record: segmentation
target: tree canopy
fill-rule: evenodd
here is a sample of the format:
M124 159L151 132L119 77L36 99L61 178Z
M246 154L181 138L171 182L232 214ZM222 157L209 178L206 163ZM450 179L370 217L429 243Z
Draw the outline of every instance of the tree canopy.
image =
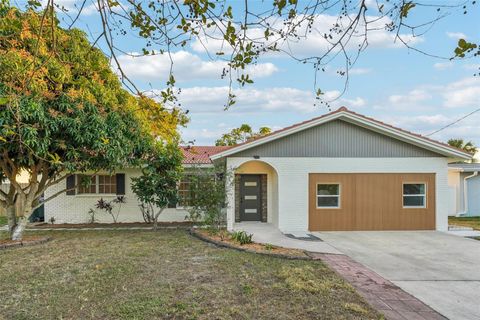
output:
M165 145L158 143L159 153L146 160L146 166L142 168L142 175L138 177L132 178L132 188L137 197L140 202L140 207L143 211L143 214L148 216L149 220L153 221L156 230L158 218L165 208L170 204L177 202L177 184L180 179L180 174L182 170L182 153L176 144L169 143Z
M471 154L475 154L478 150L478 149L474 144L472 141L464 141L464 139L449 139L447 143L451 146L461 149Z
M184 115L176 109L169 110L147 97L133 95L125 90L117 76L112 70L108 58L98 49L91 46L84 32L76 29L66 30L59 27L56 19L46 24L54 27L54 32L46 32L42 21L53 18L48 15L43 15L30 10L22 12L15 8L4 6L0 9L0 182L6 178L10 184L8 191L0 191L0 204L9 213L9 226L15 237L21 237L22 229L33 209L40 204L39 199L46 189L65 180L71 172L84 172L111 171L118 167L137 166L145 159L158 152L155 140L160 139L174 143L178 140L177 126L186 122ZM27 186L17 183L17 175L24 170L31 175Z
M246 124L242 124L240 127L232 129L230 132L223 134L221 138L215 141L216 146L232 146L240 143L245 142L251 139L271 133L271 129L268 127L260 127L258 132L254 132L250 125Z

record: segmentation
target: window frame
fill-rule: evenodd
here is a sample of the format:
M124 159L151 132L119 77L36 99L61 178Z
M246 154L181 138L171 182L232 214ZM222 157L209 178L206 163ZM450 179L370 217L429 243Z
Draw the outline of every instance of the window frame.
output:
M427 199L428 191L428 183L426 182L402 182L402 199L401 197L402 204L402 208L405 209L426 209L427 207L427 203L428 197ZM414 184L419 184L424 185L424 193L422 194L404 194L404 186L407 185L416 185ZM423 206L413 206L405 205L404 202L405 197L420 197L418 196L423 196L424 201L423 202Z
M116 196L117 194L117 185L116 176L115 174L111 175L107 174L97 174L93 175L83 174L77 174L75 178L76 180L77 186L76 190L75 195L80 196L95 196L99 195L108 196ZM78 180L80 176L94 177L95 179L95 191L94 193L90 192L80 192L80 188L79 181ZM107 176L112 178L114 182L114 184L109 184L110 186L115 185L115 192L113 193L100 193L100 176ZM91 189L93 183L88 187L91 191ZM101 185L105 186L108 185L104 183Z
M341 202L341 200L342 186L340 182L323 182L321 183L317 182L316 185L315 193L316 207L318 209L341 209L342 200ZM338 185L338 195L319 195L318 192L318 186L320 185ZM334 207L332 206L319 206L318 203L318 198L321 197L337 197L338 199L338 205Z
M181 203L180 190L181 192L180 186L182 183L184 177L193 175L195 174L187 173L179 180L177 186L177 190L178 200L176 206L173 208L177 209L182 210L190 208L191 206L183 204L179 204ZM188 189L182 189L182 191L186 191L190 194L190 198L189 199L193 198L191 194L192 192L190 188ZM190 181L189 181L188 182L189 187L192 182Z

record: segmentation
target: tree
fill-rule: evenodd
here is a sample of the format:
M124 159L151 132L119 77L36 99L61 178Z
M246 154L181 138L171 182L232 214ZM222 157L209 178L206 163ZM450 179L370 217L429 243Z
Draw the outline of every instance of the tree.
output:
M146 165L142 170L142 174L140 177L132 178L132 188L140 202L140 207L144 210L148 210L149 219L153 221L155 230L157 229L158 219L163 211L169 204L177 202L177 184L179 180L182 169L182 154L177 144L173 143L164 144L157 143L157 150L153 156L146 161Z
M167 110L150 99L131 95L124 89L116 74L111 70L109 61L100 50L93 48L82 31L75 29L66 30L59 27L56 18L46 14L40 15L31 10L25 12L6 6L0 7L0 183L9 180L9 191L0 191L0 205L6 210L12 239L20 241L32 210L41 205L40 198L47 188L65 181L74 172L97 172L101 170L112 172L116 167L140 166L146 154L152 154L155 137L161 135L170 140L177 137L177 125L183 123L182 115L176 111ZM27 186L17 183L17 175L22 171L27 171L30 177ZM48 201L66 191L65 189L43 200ZM43 22L51 27L50 33L43 29ZM162 130L154 130L159 125L156 121L162 124Z
M175 103L175 66L170 54L191 44L205 49L207 55L213 60L226 62L226 66L220 77L229 79L230 89L225 108L232 106L237 98L231 84L237 83L240 87L254 82L249 72L249 66L256 64L261 56L280 52L301 63L311 65L314 78L314 90L319 101L325 103L325 98L317 80L318 74L327 71L326 66L335 66L338 75L345 77L343 93L348 85L349 72L379 30L390 32L392 44L400 44L413 51L439 59L459 59L478 56L479 50L478 44L460 39L450 55L442 56L435 52L426 52L415 46L415 39L430 32L439 21L455 14L462 14L467 18L470 11L478 10L478 1L438 2L415 0L408 1L402 0L377 1L363 0L316 0L312 1L278 0L270 2L211 0L190 0L186 1L152 0L143 1L127 0L117 1L95 0L94 5L101 24L101 31L98 37L92 40L97 47L102 47L118 70L125 85L135 92L140 91L123 70L119 55L141 56L146 55L167 55L171 62L170 76L166 87L159 96L164 102ZM73 11L51 0L46 0L45 13L52 16L59 11L71 27L79 21L78 17L89 4L88 0L81 0ZM324 44L324 48L312 54L303 55L290 49L307 37L315 37ZM118 40L126 35L135 36L137 42L143 41L135 53L127 53ZM42 1L27 1L27 8L42 9ZM48 23L43 30L48 33Z
M272 132L269 127L260 127L258 132L253 132L252 128L247 124L242 124L240 127L232 129L229 133L223 134L220 139L216 140L216 146L231 146L239 144L247 141L254 138L266 135Z
M474 144L472 141L465 142L463 139L449 139L447 142L449 145L459 149L461 149L467 152L467 153L474 154L478 151L478 149Z
M232 183L232 173L226 170L225 164L221 163L217 163L213 168L195 167L188 172L190 179L190 188L191 196L188 209L191 221L202 221L208 226L217 230L226 223L225 214L224 210L228 205L227 201L226 186Z

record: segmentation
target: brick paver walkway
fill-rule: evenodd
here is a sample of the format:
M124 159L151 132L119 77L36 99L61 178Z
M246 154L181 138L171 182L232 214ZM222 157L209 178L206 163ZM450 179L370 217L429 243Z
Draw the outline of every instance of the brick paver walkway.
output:
M409 294L391 282L385 279L373 271L345 255L329 254L311 253L310 255L315 259L321 260L334 270L355 287L360 294L365 298L368 303L380 312L384 314L387 319L392 320L415 320L420 319L424 320L439 319L447 319L431 308L413 296Z

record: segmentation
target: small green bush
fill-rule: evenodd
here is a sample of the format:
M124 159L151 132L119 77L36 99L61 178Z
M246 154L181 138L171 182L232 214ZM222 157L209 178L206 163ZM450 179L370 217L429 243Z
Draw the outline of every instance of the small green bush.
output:
M268 243L264 245L265 250L270 251L275 249L276 247L273 245Z
M238 242L240 245L249 244L253 242L252 240L253 234L248 234L244 231L236 231L231 234L231 239Z

